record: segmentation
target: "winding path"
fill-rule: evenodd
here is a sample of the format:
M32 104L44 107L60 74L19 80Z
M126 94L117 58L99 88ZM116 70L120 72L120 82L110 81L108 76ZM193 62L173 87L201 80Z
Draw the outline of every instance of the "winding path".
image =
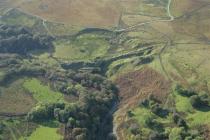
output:
M126 28L120 29L115 30L115 32L123 32L128 31L137 27L152 23L153 22L157 21L168 22L173 21L175 18L171 13L170 9L172 0L168 0L167 8L165 9L167 9L167 13L170 19L156 19L145 22L140 23L130 26Z
M174 20L175 18L172 14L170 9L172 0L168 0L167 9L167 14L170 19L162 20L164 19L156 19L149 21L141 23L131 26L130 27L117 30L114 31L117 32L123 32L128 31L137 27L147 25L145 24L149 24L156 21L165 22L170 22ZM171 41L170 38L165 35L163 36L166 36L167 40L168 40L161 50L160 50L159 54L159 58L161 66L163 70L166 74L168 77L168 74L162 62L162 54L165 50L167 47L171 45ZM113 134L116 136L117 140L120 140L121 136L120 137L118 133L117 130L119 126L118 127L117 123L113 123ZM117 109L114 113L113 111L113 116L114 114L115 113L116 113ZM116 115L118 114L115 114Z
M168 1L167 10L168 16L170 17L170 21L173 21L174 20L174 16L171 14L171 10L170 9L172 0L170 0Z

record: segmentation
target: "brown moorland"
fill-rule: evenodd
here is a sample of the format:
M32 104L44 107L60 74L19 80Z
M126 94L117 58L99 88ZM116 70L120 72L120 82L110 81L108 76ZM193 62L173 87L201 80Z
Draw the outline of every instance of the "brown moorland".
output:
M169 81L163 76L159 73L152 69L147 67L143 68L143 69L132 72L130 72L117 78L116 81L120 91L119 90L119 95L122 99L122 103L124 104L130 101L131 101L135 104L140 100L147 97L151 94L152 94L157 97L157 99L164 102L170 90L170 81ZM131 98L134 98L134 101L133 99L131 100Z
M118 5L115 1L111 0L102 0L100 1L86 0L45 0L36 0L32 1L24 1L20 4L19 4L18 8L29 14L34 15L40 16L42 18L49 21L62 23L67 24L83 26L88 27L101 27L99 28L113 27L117 26L119 20L120 14L119 6Z

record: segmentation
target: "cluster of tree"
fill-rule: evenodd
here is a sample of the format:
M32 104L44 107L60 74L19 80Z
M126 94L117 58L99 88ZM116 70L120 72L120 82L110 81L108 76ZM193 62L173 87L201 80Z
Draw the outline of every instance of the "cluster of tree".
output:
M186 130L188 127L186 122L177 112L173 112L173 116L172 117L175 124L180 127L184 127Z
M114 136L110 133L112 129L112 115L113 114L109 113L114 104L117 100L117 94L118 90L113 83L102 76L97 74L84 72L77 72L69 70L57 69L48 69L44 66L34 61L23 61L22 57L17 59L15 57L10 59L8 58L0 60L0 63L3 67L8 69L5 74L1 82L5 83L15 77L28 76L41 76L45 78L50 84L53 89L60 91L64 94L71 95L75 95L79 97L75 104L61 103L57 103L39 104L29 112L27 116L28 120L35 122L46 121L50 119L56 119L61 123L65 124L65 140L74 139L79 139L92 140L102 138L101 140L108 138L110 139L114 139Z
M11 80L15 77L22 76L30 76L28 77L36 76L40 76L44 75L46 71L43 67L39 66L23 65L19 64L21 65L15 65L12 67L8 69L8 70L0 80L0 83L4 84L5 83L6 83Z
M190 99L190 101L193 107L199 109L199 108L201 109L203 107L209 107L210 103L210 97L208 93L204 92L197 93L195 90L191 89L186 89L179 85L177 85L175 89L180 95L189 97Z
M48 72L46 75L47 78L51 81L55 83L55 89L65 94L69 95L73 95L82 97L84 95L82 94L87 94L88 90L90 89L93 91L99 91L104 94L108 94L113 95L110 93L115 93L115 95L118 91L118 90L114 84L110 81L109 81L101 75L84 72L77 72L71 71L67 70L69 71L64 71Z
M145 119L145 123L146 127L151 128L149 129L153 130L148 136L144 136L142 135L142 131L143 131L141 126L136 124L135 122L130 125L129 129L132 135L134 135L134 136L136 140L140 139L144 139L146 138L150 140L164 140L168 139L168 135L165 131L164 133L164 128L163 124L158 121L156 116L163 117L161 118L165 118L169 115L170 111L166 108L164 108L158 100L157 101L154 95L153 97L152 93L149 97L139 102L139 107L143 107L149 109L154 115L149 116L146 118ZM128 116L132 117L133 116L132 112L129 111L127 112Z
M152 56L149 56L145 57L140 57L132 62L133 64L137 66L138 65L146 64L152 62L154 58Z
M12 66L16 65L20 63L20 60L17 58L12 58L2 59L0 58L1 59L0 62L0 68L9 67L7 66Z
M195 130L191 130L191 131L186 129L183 127L174 127L176 128L172 128L171 132L169 134L168 138L171 140L204 140L204 138L203 138L201 133L199 131Z
M112 115L109 111L117 100L117 89L112 82L109 81L100 75L88 73L78 73L67 71L58 71L53 73L49 72L45 75L50 81L55 83L57 90L61 91L65 94L76 94L79 96L79 100L73 104L67 104L69 103L61 104L52 104L40 105L33 109L28 115L28 119L35 122L44 121L50 119L57 119L61 123L65 124L65 140L96 140L100 138L101 140L114 137L110 134L112 127Z
M169 113L170 111L166 108L163 107L157 99L156 101L156 98L152 95L149 96L149 97L141 101L140 100L139 106L141 106L149 108L151 111L153 113L161 117L166 117Z
M191 131L187 131L184 127L175 127L173 128L172 128L170 132L167 132L159 133L155 131L152 131L149 136L148 140L169 140L167 139L172 140L203 140L205 139L201 136L200 132L199 132L195 130Z
M182 88L184 87L180 85L176 85L175 90L176 91L180 94L180 95L189 97L195 95L196 93L193 88L187 88L189 89Z
M168 134L166 133L159 133L155 131L152 131L149 136L148 140L167 140L168 138Z
M2 122L0 122L0 140L4 138L3 137L2 135L5 127L5 124Z
M171 128L171 130L170 131L166 131L166 129L157 121L152 120L152 125L156 124L155 125L157 129L153 129L153 130L150 134L148 139L151 140L169 140L167 139L174 140L192 140L203 140L201 132L194 130L189 129L189 127L187 125L185 120L177 113L173 113L173 117L172 115L173 120L177 127ZM151 123L148 124L151 125ZM197 133L194 133L195 132Z
M47 103L45 104L40 104L38 105L29 112L27 116L27 119L35 122L39 122L47 120L55 118L54 117L54 111L56 108L63 109L64 109L65 105L64 103Z
M67 104L59 103L40 105L34 108L28 115L28 120L37 122L44 121L51 119L56 119L60 122L65 124L65 139L69 140L74 139L80 138L80 140L95 140L99 138L100 137L108 137L108 134L110 130L110 123L106 124L102 127L104 119L105 119L111 116L112 115L107 112L109 112L109 108L111 108L110 103L113 99L108 99L104 100L102 96L98 95L89 94L88 96L84 97L83 101L73 104ZM100 132L103 131L105 132Z
M135 123L131 123L131 124L128 129L133 135L139 135L141 132L139 124Z
M159 131L163 132L164 131L163 124L156 120L157 119L153 116L148 116L150 117L146 118L145 123L147 126L148 127L156 131L161 132Z
M0 124L0 134L4 133L3 132L3 130L5 126L1 121Z
M206 93L199 93L201 94L191 96L190 99L190 101L193 107L196 108L209 107L210 99L209 95Z
M201 132L194 130L191 129L193 128L188 127L188 125L183 116L174 109L172 109L164 108L162 104L157 100L152 95L147 98L141 101L140 101L139 105L140 107L144 107L150 110L154 115L148 116L150 117L145 118L145 122L146 126L152 130L148 137L149 140L158 140L177 139L183 140L185 139L189 139L202 140L202 136ZM163 117L161 118L165 118L171 114L173 122L171 122L171 126L172 124L174 128L171 128L170 131L167 131L162 123L158 121L156 116ZM142 138L141 131L141 127L136 125L131 125L133 126L130 126L131 133L135 136L136 139L140 139ZM182 89L180 94L183 94L181 95L185 96L187 95L183 93L184 90ZM189 93L193 91L185 91L186 94L186 92ZM203 99L206 95L207 94L203 94ZM189 97L191 97L195 96L193 93L193 95ZM132 115L132 113L128 113L130 114L131 117ZM196 132L196 133L193 132L197 131Z
M52 38L47 36L35 35L31 34L28 30L22 27L11 26L5 25L0 25L0 53L16 53L24 55L28 52L34 50L43 49L47 49L51 47L52 45L51 40L52 42Z
M102 91L107 90L107 91L111 91L115 93L117 93L117 89L115 85L111 82L107 80L103 77L102 76L97 74L83 73L78 73L75 75L73 75L72 79L79 83L83 86L85 87L92 88Z

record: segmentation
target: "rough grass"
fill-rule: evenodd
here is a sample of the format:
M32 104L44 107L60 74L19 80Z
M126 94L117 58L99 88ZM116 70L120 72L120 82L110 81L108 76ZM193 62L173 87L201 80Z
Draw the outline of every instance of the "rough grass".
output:
M63 97L62 93L56 92L51 90L49 86L45 85L44 85L38 80L34 78L32 79L26 80L23 85L25 89L26 89L33 94L33 97L39 102L53 102L64 101L64 97Z
M55 42L55 50L54 57L63 59L72 60L82 60L86 61L95 59L96 57L100 57L105 55L110 47L108 42L105 39L105 38L92 34L87 34L89 35L84 35L80 36L74 40L72 41L62 40Z
M45 22L46 26L47 26L49 31L50 31L52 35L56 36L69 35L73 35L79 32L79 31L83 29L83 28L77 25L72 25L57 23L49 22Z
M190 123L191 126L198 126L208 124L210 123L210 111L207 112L197 111L195 113L191 114L188 115L187 119L191 120Z
M134 1L122 1L121 4L123 6L125 13L134 14L145 15L153 17L167 17L166 11L165 6L166 8L166 4L163 3L163 5L159 4L155 4L156 1L145 1L141 0L137 1L132 0Z
M190 102L188 97L186 97L182 96L177 93L175 93L175 99L176 107L177 111L182 112L189 113L193 111L193 108Z
M4 117L0 117L0 122L4 124L5 125L5 129L4 129L2 134L3 138L2 140L17 140L21 139L22 140L21 138L29 136L37 127L38 125L34 123L30 122L29 122L25 119L23 118L25 117L16 117L10 118Z
M22 87L23 80L17 80L15 81L8 86L10 87L4 87L0 88L0 112L3 113L8 113L17 114L26 113L34 106L36 102L35 101L31 96L31 95L26 92Z
M145 126L146 128L146 124L145 123L147 118L153 117L154 119L154 115L150 112L151 111L145 108L139 107L134 110L133 111L134 117L138 122L140 124Z
M184 14L194 10L195 9L199 7L204 4L205 4L205 0L201 1L203 0L195 1L197 0L172 0L171 9L172 9L172 13L176 16L178 17Z
M185 80L199 90L208 90L210 78L209 70L209 61L208 61L210 58L209 54L210 50L208 45L194 44L187 44L183 45L178 45L172 49L166 51L170 54L166 57L165 57L164 61L167 65L166 64L166 68L169 73L175 73L180 76L180 78L184 79Z

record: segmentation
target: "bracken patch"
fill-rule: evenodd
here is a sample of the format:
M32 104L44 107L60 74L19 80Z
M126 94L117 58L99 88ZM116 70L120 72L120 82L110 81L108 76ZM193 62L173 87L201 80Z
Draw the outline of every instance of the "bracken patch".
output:
M170 87L171 83L162 75L154 70L150 68L147 67L133 72L130 72L117 78L116 82L119 88L119 94L122 100L122 104L131 102L130 103L135 105L138 101L149 96L151 94L153 94L159 100L164 102L166 98L170 91Z

